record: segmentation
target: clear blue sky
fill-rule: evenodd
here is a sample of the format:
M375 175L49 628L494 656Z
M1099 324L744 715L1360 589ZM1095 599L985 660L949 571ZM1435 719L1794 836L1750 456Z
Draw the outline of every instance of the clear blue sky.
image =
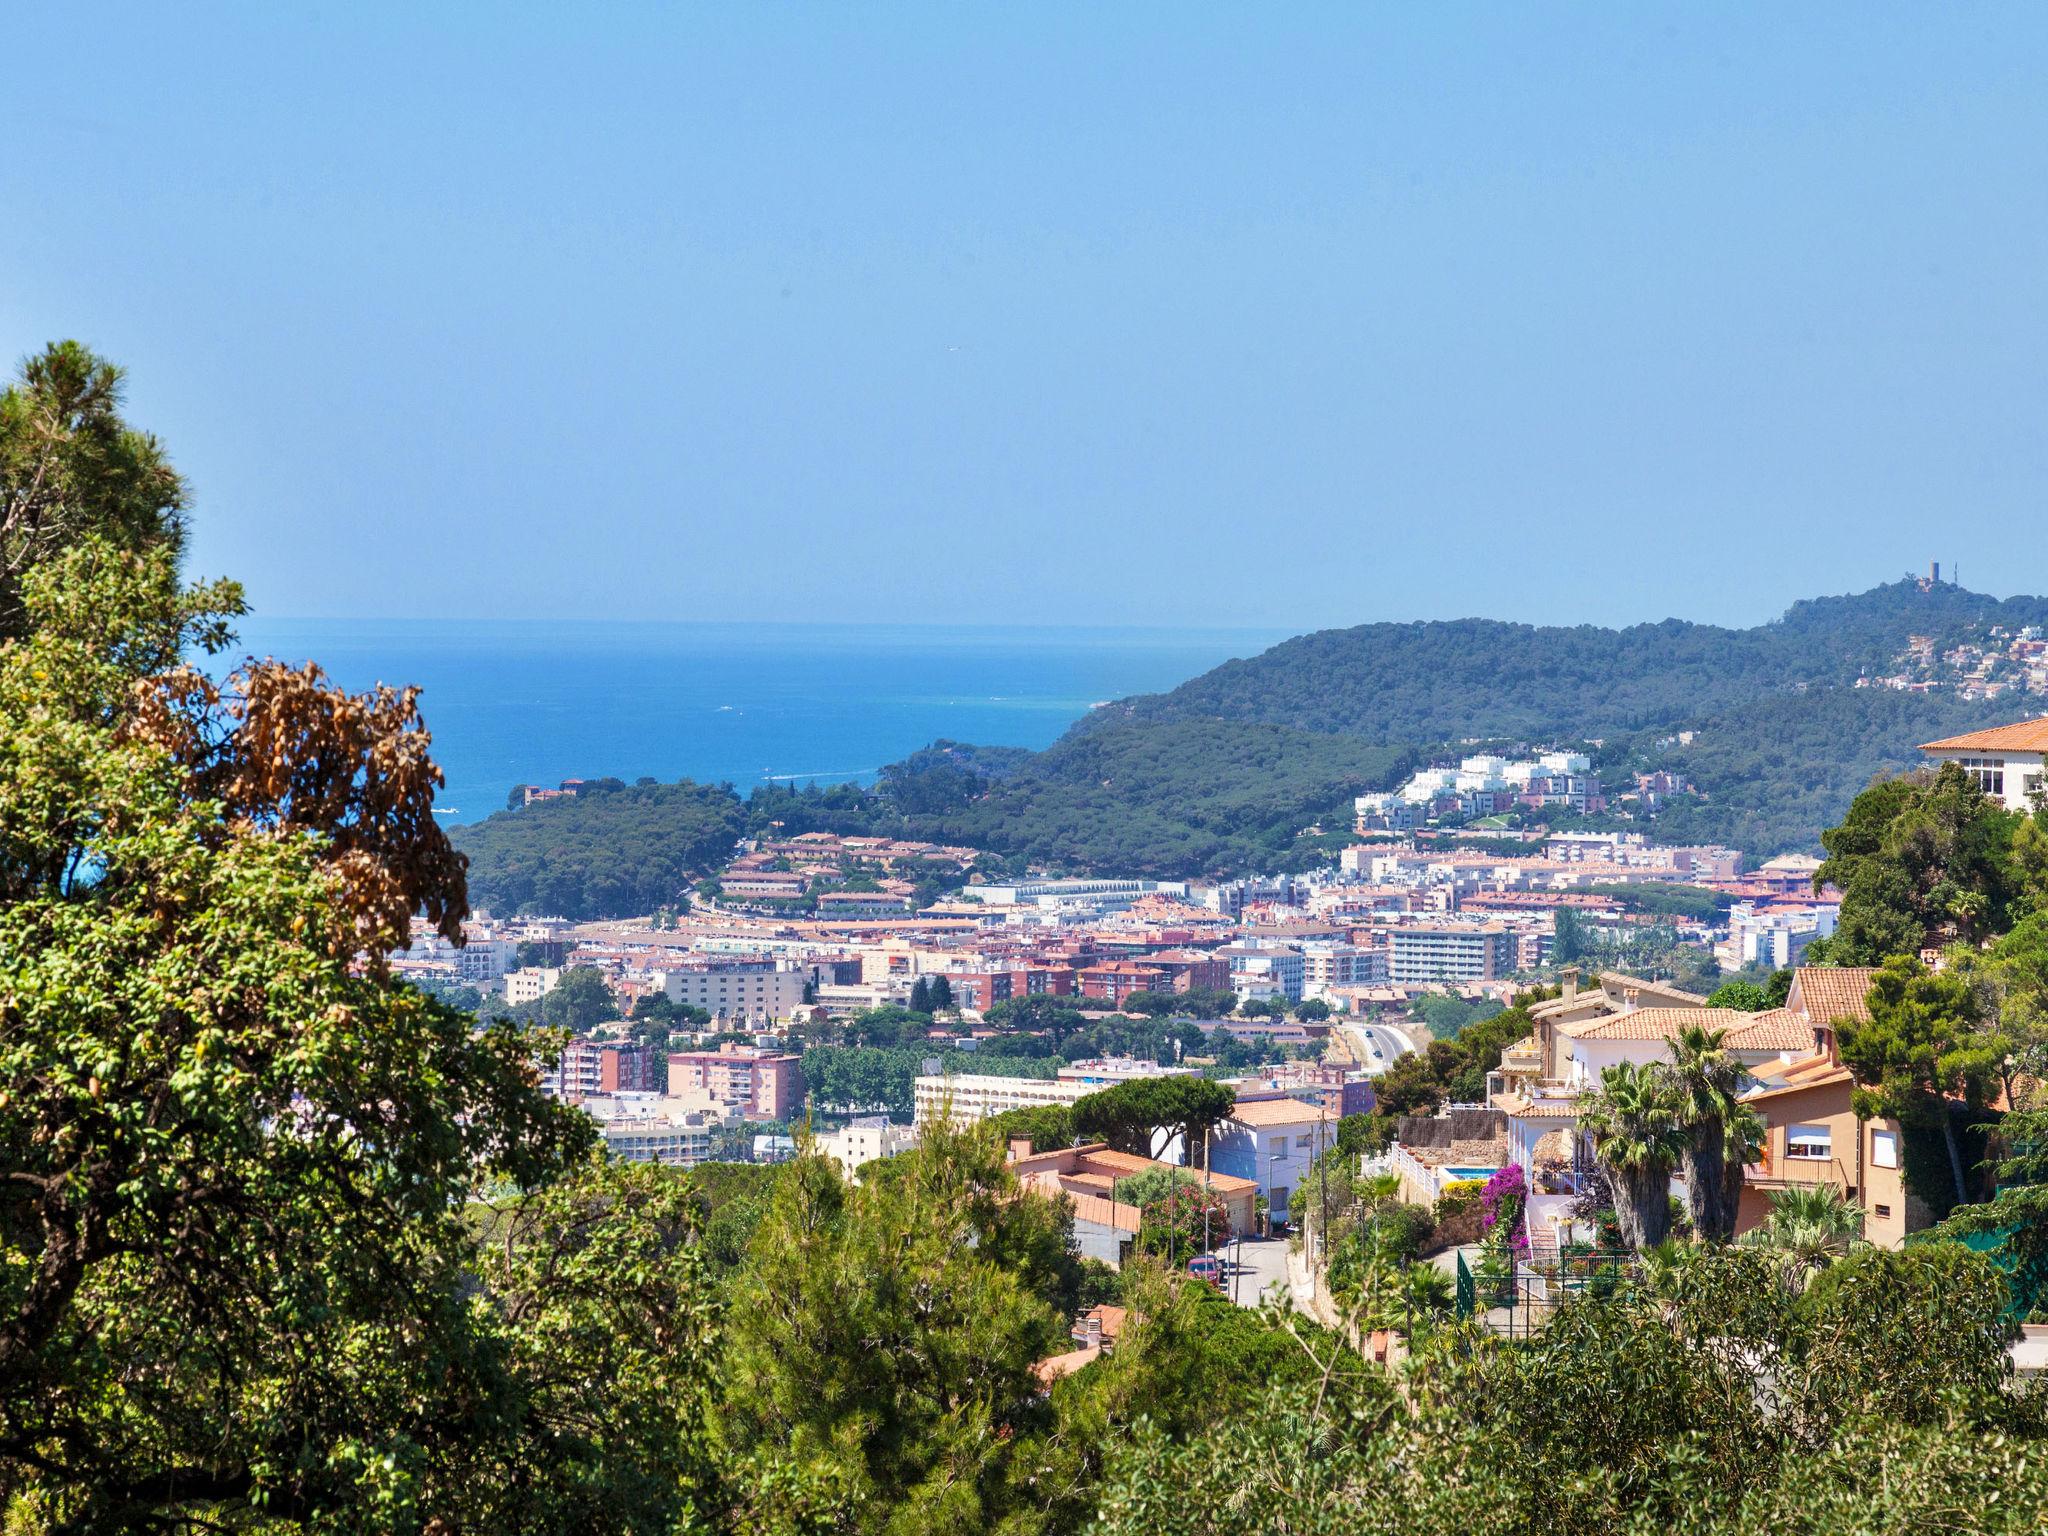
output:
M867 5L166 5L10 5L0 17L0 352L76 334L131 368L133 414L163 434L199 493L194 573L235 573L267 614L1183 622L1300 626L1475 613L1542 620L1763 619L1799 595L1862 588L1937 555L1982 589L2048 591L2048 7L2027 6Z

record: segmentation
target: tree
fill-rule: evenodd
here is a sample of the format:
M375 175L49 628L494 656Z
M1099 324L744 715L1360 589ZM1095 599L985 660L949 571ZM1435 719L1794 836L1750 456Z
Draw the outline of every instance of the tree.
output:
M1553 964L1562 965L1575 963L1583 959L1590 950L1583 921L1574 908L1563 906L1555 910L1553 917L1553 945L1550 958Z
M936 1122L913 1151L868 1168L860 1185L850 1185L832 1161L807 1148L782 1173L731 1306L726 1425L741 1452L768 1466L789 1466L838 1493L844 1531L996 1529L1032 1502L1028 1448L1044 1419L1030 1367L1060 1341L1064 1322L1049 1303L1073 1267L1067 1248L1071 1223L1060 1204L1017 1188L992 1137Z
M1684 1139L1679 1161L1686 1181L1690 1219L1695 1235L1704 1241L1725 1242L1733 1237L1738 1212L1744 1161L1739 1122L1746 1109L1737 1100L1743 1074L1740 1065L1724 1045L1725 1033L1690 1024L1669 1041L1678 1100L1678 1123Z
M1816 889L1830 882L1843 892L1838 932L1826 942L1830 964L1877 965L1893 955L1915 955L1931 943L1978 943L2010 926L2009 907L2016 893L2008 856L2020 815L2003 811L1957 764L1945 763L1940 768L1879 782L1856 797L1842 823L1821 834L1827 856L1815 874Z
M1849 1204L1833 1186L1815 1186L1774 1191L1770 1197L1770 1216L1742 1236L1746 1245L1768 1250L1783 1261L1788 1286L1802 1292L1817 1273L1847 1254L1863 1233L1863 1214L1859 1207Z
M935 975L929 978L929 1008L925 1010L934 1014L954 1009L954 995L948 978L943 975Z
M1669 1182L1687 1141L1680 1123L1681 1103L1668 1073L1658 1065L1623 1062L1603 1069L1601 1090L1581 1102L1580 1124L1593 1138L1595 1156L1608 1175L1616 1195L1615 1212L1624 1242L1639 1251L1662 1243L1669 1230Z
M928 1015L934 1011L929 980L921 974L914 982L907 1001L908 1008L911 1012Z
M1113 1149L1148 1157L1155 1155L1155 1149L1179 1140L1190 1163L1195 1159L1197 1146L1235 1105L1235 1091L1227 1085L1192 1076L1176 1074L1130 1079L1077 1100L1073 1107L1074 1132L1082 1138L1106 1140Z
M1320 1022L1330 1018L1333 1011L1330 1004L1322 999L1306 999L1295 1006L1294 1013L1296 1019L1303 1022Z
M155 437L129 426L119 413L125 376L120 369L75 341L54 342L22 364L18 380L0 392L0 640L21 636L30 622L22 586L29 573L92 539L111 556L164 552L174 564L185 542L186 488Z
M1721 983L1707 998L1706 1007L1751 1013L1764 1011L1769 1005L1764 987L1754 982L1743 980L1731 980Z
M1052 1150L1073 1145L1075 1140L1072 1108L1064 1103L1015 1109L990 1117L987 1124L1000 1143L1005 1145L1013 1138L1027 1140L1035 1151Z
M618 1004L602 972L593 967L578 966L563 971L554 986L545 994L544 1015L550 1026L567 1030L573 1035L585 1035L596 1026L619 1018Z
M134 553L91 535L20 572L18 638L0 652L0 1259L0 1491L30 1489L55 1525L130 1530L205 1518L381 1530L390 1511L455 1498L445 1471L520 1432L518 1371L490 1320L461 1301L477 1254L463 1208L489 1182L534 1187L578 1164L592 1142L588 1123L540 1094L529 1037L476 1021L390 979L386 956L408 942L415 911L455 939L465 907L461 866L430 814L437 778L409 692L336 693L315 670L253 663L223 688L182 663L188 647L221 644L234 589L179 590L168 543Z
M1869 1021L1843 1020L1840 1024L1839 1054L1862 1086L1857 1095L1858 1116L1888 1115L1911 1125L1935 1126L1943 1134L1958 1204L1969 1198L1955 1121L1957 1109L1984 1105L2006 1051L2000 1039L1981 1030L1980 999L1968 980L1952 971L1931 972L1917 960L1894 956L1874 977L1868 998Z

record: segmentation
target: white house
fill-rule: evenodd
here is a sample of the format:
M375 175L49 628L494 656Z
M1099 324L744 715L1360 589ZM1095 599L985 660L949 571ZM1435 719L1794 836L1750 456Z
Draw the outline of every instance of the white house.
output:
M1974 777L1980 789L2010 810L2030 810L2033 797L2044 788L2044 756L2048 751L2048 717L2044 717L1922 744L1920 750L1931 757L1956 762Z
M1316 1157L1335 1142L1338 1117L1333 1111L1289 1097L1241 1100L1212 1134L1209 1161L1213 1172L1253 1181L1267 1198L1270 1216L1275 1223L1289 1220L1289 1195L1300 1187Z

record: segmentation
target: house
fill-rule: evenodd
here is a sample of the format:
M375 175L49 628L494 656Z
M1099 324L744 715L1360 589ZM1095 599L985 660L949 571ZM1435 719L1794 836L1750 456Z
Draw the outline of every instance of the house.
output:
M1796 970L1785 1008L1813 1030L1816 1043L1812 1053L1777 1068L1757 1072L1758 1085L1743 1097L1767 1127L1759 1161L1745 1169L1745 1186L1738 1214L1738 1230L1748 1230L1769 1216L1769 1195L1781 1189L1826 1185L1863 1210L1866 1238L1886 1246L1897 1246L1908 1233L1928 1224L1930 1212L1904 1188L1902 1131L1894 1119L1860 1121L1852 1110L1854 1079L1838 1055L1838 1024L1869 1019L1867 999L1875 968L1806 968Z
M1033 1152L1029 1141L1021 1138L1011 1141L1007 1162L1023 1187L1065 1196L1073 1203L1075 1243L1079 1254L1119 1267L1139 1229L1142 1212L1137 1205L1119 1199L1120 1186L1136 1176L1155 1171L1192 1172L1158 1160L1111 1150L1105 1142ZM1216 1234L1216 1241L1252 1230L1258 1188L1252 1181L1213 1170L1206 1177L1207 1186L1222 1201L1228 1229Z
M1919 750L1931 757L1956 763L1969 773L1984 793L2000 801L2007 810L2027 810L2044 786L2044 756L2048 756L2048 716L1922 744Z
M1315 1159L1334 1142L1339 1116L1321 1105L1285 1096L1240 1099L1211 1136L1211 1169L1253 1183L1266 1197L1271 1220L1277 1224L1289 1220L1289 1196L1307 1176Z

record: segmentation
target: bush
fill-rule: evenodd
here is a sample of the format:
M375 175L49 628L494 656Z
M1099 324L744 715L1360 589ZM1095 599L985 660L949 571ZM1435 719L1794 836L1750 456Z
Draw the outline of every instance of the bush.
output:
M1469 1179L1454 1181L1444 1186L1435 1204L1435 1218L1440 1222L1478 1208L1485 1184L1482 1180Z

